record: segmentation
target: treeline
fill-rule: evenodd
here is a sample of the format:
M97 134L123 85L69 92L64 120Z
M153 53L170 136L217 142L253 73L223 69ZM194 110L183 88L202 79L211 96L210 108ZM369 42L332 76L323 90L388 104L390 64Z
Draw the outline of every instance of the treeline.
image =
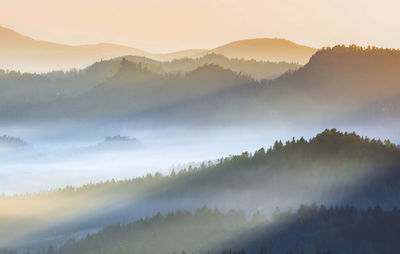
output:
M272 225L268 226L263 229L257 230L249 235L238 238L239 246L243 247L242 244L246 244L248 251L255 253L260 246L264 246L274 253L290 248L294 253L309 252L313 252L316 250L329 250L333 253L348 254L346 253L358 254L381 253L397 253L400 247L400 245L397 240L400 235L398 229L400 225L400 210L396 208L388 211L383 210L378 206L366 209L358 209L353 206L327 207L323 205L319 206L314 204L310 206L301 205L296 212L289 211L285 212L276 212Z
M219 252L211 253L210 251L206 252L201 252L198 254L246 254L248 253L244 250L238 250L226 249L228 250L223 250ZM312 253L306 253L303 251L299 252L299 254L334 254L330 251L320 251L318 250ZM4 250L0 250L0 254L18 254L18 252L14 250L10 249L2 249ZM262 248L261 248L258 254L270 254ZM296 253L290 250L289 250L281 254L296 254ZM28 250L23 253L24 254L32 254L32 252ZM177 254L180 254L188 254L184 251L183 251ZM174 252L171 254L176 254L178 253ZM193 254L195 253L190 253Z
M92 234L80 240L70 240L64 246L58 247L51 246L41 251L40 254L61 254L106 253L111 254L144 253L148 254L169 253L180 253L183 249L184 253L232 253L237 250L241 253L261 254L292 253L346 253L358 254L379 253L396 253L400 246L397 240L400 236L400 209L395 209L388 211L383 210L378 206L366 209L359 209L353 206L343 206L329 207L313 204L311 205L301 205L296 211L290 210L282 212L277 209L270 223L258 213L248 219L241 213L231 211L224 213L204 207L198 210L193 214L186 212L171 213L164 216L160 214L124 225L116 225L108 227L96 234Z
M126 121L140 113L153 110L162 106L171 105L183 101L189 101L193 98L215 93L241 85L255 82L250 76L236 73L232 71L213 64L206 64L184 75L167 73L154 73L140 63L131 62L123 58L117 62L100 62L76 76L58 79L52 79L40 75L28 74L16 74L15 79L9 74L0 77L0 106L3 106L0 112L4 116L3 119L14 120L18 122L48 120L60 117L72 122L78 120L85 123L100 119L105 120L120 117L120 121ZM35 93L31 92L34 88ZM29 110L25 109L29 106Z
M251 60L238 59L232 58L228 58L220 54L211 53L202 57L196 58L189 58L177 59L170 62L163 62L161 65L165 72L188 72L206 64L215 64L238 73L241 73L249 75L255 79L270 79L275 78L284 73L290 70L295 70L302 66L294 63L280 62L270 62Z
M344 45L337 45L333 47L324 47L320 50L325 51L331 51L339 53L343 53L362 52L376 54L399 55L400 55L400 50L395 48L387 48L372 46L370 45L365 47L353 44L348 46Z
M307 140L302 137L298 139L292 138L292 140L283 142L281 140L275 141L274 145L267 149L262 148L253 153L247 152L240 154L201 163L200 166L189 166L179 170L172 169L170 175L165 175L159 172L152 174L148 174L142 177L116 181L115 179L97 183L86 184L80 187L69 187L52 190L42 191L36 194L25 194L29 196L34 195L55 195L63 193L76 193L89 191L90 189L107 188L132 185L146 185L159 184L167 180L171 180L198 175L223 169L229 170L242 169L250 173L248 169L262 165L269 165L263 170L281 170L282 164L289 164L296 163L300 160L317 162L318 161L337 163L344 160L350 159L356 161L373 161L377 160L388 163L400 161L400 152L399 148L388 140L383 140L359 136L355 133L341 132L336 129L326 129L326 130ZM10 197L20 197L25 195L16 194Z
M64 236L73 233L86 231L120 223L127 223L160 212L164 214L174 211L192 211L205 204L210 207L225 212L231 209L243 211L248 214L258 210L264 214L270 214L277 205L286 210L289 207L296 207L303 203L322 203L328 206L352 204L359 209L379 205L386 210L399 207L400 185L400 150L388 141L383 141L361 137L353 133L343 133L331 128L308 140L301 138L286 142L277 141L271 148L259 150L253 154L247 152L194 167L188 167L178 172L173 171L170 175L155 174L123 181L110 181L94 184L89 184L79 188L68 187L63 189L35 194L6 197L0 198L0 211L12 211L16 209L24 214L20 207L29 207L29 212L24 223L32 232L31 238L38 241L60 235ZM5 213L3 218L10 232L23 233L18 222L13 219L13 212ZM37 222L48 217L49 231L44 230L45 225L38 226ZM8 247L6 239L1 242L3 247ZM66 221L63 214L71 214ZM41 205L32 207L33 202ZM38 227L40 234L34 230Z

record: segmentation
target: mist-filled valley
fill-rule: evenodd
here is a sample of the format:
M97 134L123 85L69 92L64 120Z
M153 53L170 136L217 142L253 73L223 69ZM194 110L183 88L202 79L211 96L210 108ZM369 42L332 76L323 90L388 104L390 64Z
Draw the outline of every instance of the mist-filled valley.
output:
M7 29L0 29L0 33L6 40L0 41L0 53L9 52L0 63L4 68L0 72L0 254L101 254L161 254L192 254L364 253L398 253L400 190L400 118L400 49L340 45L318 49L301 45L282 39L255 39L235 41L212 49L198 50L192 49L170 53L158 54L113 44L69 46L34 40Z

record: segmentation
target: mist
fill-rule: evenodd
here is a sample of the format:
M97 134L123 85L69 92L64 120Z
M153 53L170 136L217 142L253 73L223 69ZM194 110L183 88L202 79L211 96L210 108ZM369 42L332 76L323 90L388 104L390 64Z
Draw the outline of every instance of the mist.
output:
M0 168L0 192L7 195L37 192L41 190L62 188L68 186L79 186L89 183L95 183L112 179L118 180L138 177L157 173L170 174L173 169L177 171L189 165L197 166L203 162L214 161L220 158L242 153L243 151L254 152L263 147L267 149L277 140L284 141L302 137L308 139L330 126L322 126L318 127L308 126L301 127L281 124L273 126L259 125L221 126L215 126L200 128L174 127L166 128L148 128L144 130L136 130L118 126L68 126L68 128L49 128L45 126L38 126L34 128L1 128L0 133L22 138L29 144L28 148L16 148L6 151L1 151ZM392 142L398 143L399 139L397 135L395 126L353 126L338 128L342 131L355 132L363 136L385 139L390 138ZM111 147L106 149L100 147L106 136L120 135L135 138L140 142L140 147L126 148Z

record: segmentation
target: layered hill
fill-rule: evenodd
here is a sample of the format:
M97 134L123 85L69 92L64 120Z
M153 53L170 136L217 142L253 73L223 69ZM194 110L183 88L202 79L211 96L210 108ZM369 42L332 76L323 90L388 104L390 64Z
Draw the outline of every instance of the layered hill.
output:
M335 125L345 121L350 122L395 122L400 111L399 99L400 93L400 78L398 74L400 67L400 51L391 49L365 48L354 46L337 46L335 47L322 49L312 56L308 64L294 71L290 71L275 80L248 85L216 95L210 95L197 100L173 106L159 116L166 114L178 121L181 116L196 109L199 114L196 119L208 120L213 122L224 121L235 122L239 121L258 122L289 121L296 123L307 123L312 124L324 122ZM177 118L172 117L176 111ZM210 116L207 112L215 112Z
M97 63L84 72L71 78L52 79L39 75L31 74L9 73L3 76L4 82L4 91L3 95L7 100L3 100L4 106L1 111L2 121L15 120L19 122L27 120L40 121L47 121L57 119L64 119L68 121L80 120L85 122L93 120L104 120L132 115L148 110L203 96L203 95L217 92L244 84L254 82L252 78L212 64L207 64L184 74L159 74L148 69L145 64L133 63L124 58L120 61L103 61ZM27 82L31 79L37 82Z
M82 67L99 60L102 58L109 58L122 55L133 54L142 55L147 53L137 49L111 44L104 44L77 46L72 46L59 44L37 40L22 35L12 30L0 27L0 36L2 39L0 43L0 53L2 57L0 64L0 68L36 72L40 72L58 69L64 69L76 67Z
M301 65L292 63L284 62L271 62L251 60L247 60L235 58L227 58L226 56L219 54L211 53L202 57L196 58L190 58L178 59L168 62L163 63L163 69L167 72L186 72L191 71L203 65L208 64L213 64L221 66L227 69L230 69L235 72L249 75L255 79L261 80L262 79L272 79L277 77L288 71L292 71L297 69L301 67Z
M348 47L344 46L338 46L331 48L326 48L318 52L311 58L309 63L297 71L283 76L268 85L276 88L273 93L285 94L280 102L276 101L275 105L287 110L292 115L298 114L298 109L302 109L314 116L341 118L345 115L349 117L367 120L373 112L376 121L396 119L394 116L399 112L399 104L394 101L400 94L400 77L398 73L400 66L400 50L371 48L364 48L352 45ZM268 89L264 88L267 98Z
M90 119L105 120L112 118L138 122L151 120L163 125L202 124L223 124L280 122L305 123L309 124L324 123L335 125L345 122L349 123L382 122L396 122L400 107L398 99L400 95L398 71L400 67L400 50L337 46L332 48L325 48L317 52L306 65L296 70L290 71L276 79L268 81L257 81L248 76L247 70L256 76L259 69L262 73L269 75L281 68L280 64L274 63L229 59L223 56L212 54L198 59L184 59L167 62L161 62L142 57L133 56L105 61L101 61L74 75L51 73L46 75L22 74L16 72L0 73L1 106L1 118L5 121L27 119L45 120L60 118L72 121L79 117L80 121L90 121ZM282 63L283 69L290 67Z
M145 57L160 61L170 61L181 58L197 58L205 55L209 53L226 54L231 58L240 58L279 62L284 61L292 63L305 63L316 50L308 47L298 45L288 41L279 39L261 39L236 42L210 50L192 49L169 53L157 54L134 48L115 44L105 43L73 46L60 44L37 40L20 34L10 29L0 27L0 53L2 57L0 61L0 69L4 69L19 70L25 72L46 72L52 70L76 68L82 68L102 59L109 59L122 56L132 55Z
M2 57L0 64L0 69L5 69L20 70L26 72L46 72L50 70L77 68L82 68L101 59L107 59L127 55L133 55L144 56L162 60L171 60L177 58L194 56L204 51L201 50L189 50L166 54L153 54L146 51L130 47L107 43L94 44L74 46L60 44L37 40L20 34L10 29L0 27L0 36L2 39L0 42L0 53Z
M235 41L211 50L209 51L211 52L224 55L228 57L237 58L261 60L265 60L279 62L283 61L293 63L306 64L310 58L317 50L317 49L301 45L299 45L288 40L282 39L261 38L257 39L254 39Z
M191 58L187 57L170 61L159 61L144 57L136 56L125 56L102 62L109 62L111 71L114 65L123 59L136 63L140 63L141 65L154 72L161 74L184 74L192 71L204 65L209 64L218 65L226 69L230 69L234 72L248 75L257 80L268 79L274 79L287 72L299 69L301 65L292 63L282 62L271 62L251 60L247 60L235 58L228 58L219 54L211 53L201 57Z

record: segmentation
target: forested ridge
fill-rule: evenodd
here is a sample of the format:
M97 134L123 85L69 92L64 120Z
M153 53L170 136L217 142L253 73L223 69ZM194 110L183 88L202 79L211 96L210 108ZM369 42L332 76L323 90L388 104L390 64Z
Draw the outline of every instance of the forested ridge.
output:
M336 126L343 121L382 123L387 121L396 122L396 116L400 109L398 102L399 84L398 70L400 65L400 50L339 45L332 48L328 47L317 51L306 65L299 68L293 68L283 63L272 63L234 59L229 59L219 55L212 54L196 59L183 59L162 63L141 57L131 56L98 62L84 70L66 73L54 72L42 75L0 71L1 111L4 121L24 122L39 119L46 121L61 119L90 123L100 120L105 121L118 119L117 125L132 121L145 124L149 122L170 126L185 125L198 126L218 124L236 124L246 122L261 124L282 122L308 124L329 122ZM263 74L249 73L248 69L258 72L264 70L272 71L283 68L281 73L277 70L274 80L257 81ZM186 69L181 71L183 65Z
M400 222L400 211L396 209L385 211L378 206L365 209L359 209L351 205L330 207L323 205L302 205L295 210L280 211L278 207L271 218L267 219L257 212L248 218L242 213L234 211L223 213L216 209L212 210L205 206L198 209L193 213L185 212L177 212L164 215L158 214L149 218L144 218L134 222L109 226L95 234L91 234L79 240L71 239L63 246L50 246L40 251L41 254L64 254L105 253L112 254L145 253L149 254L164 253L219 253L224 254L233 253L276 254L301 253L308 254L337 253L344 254L350 252L356 254L381 253L397 253L396 249L400 248L398 242ZM1 254L13 253L10 249Z
M397 124L397 116L400 111L399 96L400 92L399 87L400 50L371 47L366 47L337 45L320 49L311 57L308 63L296 70L291 70L272 80L256 82L244 85L237 89L228 90L217 94L213 94L165 109L150 116L172 124L178 122L184 124L190 123L195 127L205 122L212 124L226 123L231 124L247 122L270 125L285 123L303 126L312 127L322 123L322 126L338 126L351 123L360 125L367 124L372 126L389 124Z
M24 223L32 233L28 232L31 238L48 239L56 235L67 235L72 233L101 228L120 223L125 224L157 213L166 214L177 211L194 211L205 204L213 210L218 208L223 214L231 210L242 211L247 214L252 214L258 210L263 214L271 214L277 205L284 210L304 204L319 203L328 207L333 206L353 205L356 209L379 206L386 210L391 210L399 207L400 183L400 150L388 140L383 141L359 136L354 133L344 133L334 129L329 129L308 140L301 138L285 142L277 141L268 149L260 149L252 154L248 152L204 163L197 167L191 166L179 171L173 171L168 176L160 173L121 181L114 180L86 185L81 187L72 187L24 195L4 196L0 198L0 216L3 220L1 246L8 246L7 238L14 236L5 232L19 233L22 225L12 219L15 213L6 213L16 208L25 219ZM35 234L35 228L44 226L36 223L43 217L48 218L49 228ZM38 205L32 207L32 202Z
M125 186L130 185L134 186L152 184L160 181L184 178L188 176L196 176L214 173L219 170L228 170L232 171L236 170L251 173L250 168L257 167L261 165L272 165L272 167L264 168L261 170L273 170L270 168L275 168L275 170L287 170L286 166L299 161L310 161L316 164L320 162L329 163L341 163L343 160L350 159L355 162L360 161L372 162L379 161L389 165L400 161L400 152L399 148L388 140L383 140L359 136L355 133L341 132L336 129L327 129L309 140L304 139L303 137L282 142L281 140L275 141L274 145L267 149L262 148L253 153L249 152L244 152L239 155L233 155L213 161L204 162L199 166L191 166L178 170L172 169L170 176L161 173L151 174L141 177L117 181L113 179L108 181L97 183L90 183L80 187L74 187L70 186L63 188L48 191L44 190L39 193L25 194L29 196L34 195L54 195L71 192L74 193L84 192L96 188ZM16 198L26 196L24 195L14 195L7 198Z

